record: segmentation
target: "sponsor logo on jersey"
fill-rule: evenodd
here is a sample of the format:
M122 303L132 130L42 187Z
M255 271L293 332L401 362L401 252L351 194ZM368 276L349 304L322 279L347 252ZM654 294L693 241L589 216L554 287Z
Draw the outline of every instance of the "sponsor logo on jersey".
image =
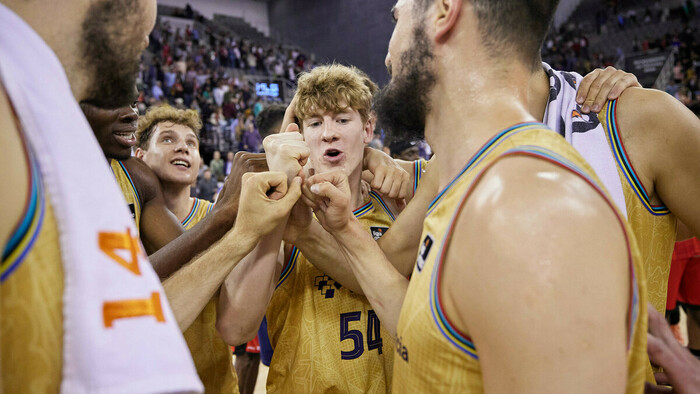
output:
M373 226L371 227L370 228L371 234L375 241L382 237L386 232L388 229L388 227L377 226Z
M326 275L323 275L315 277L314 285L321 293L326 299L334 297L335 291L341 289L342 285Z
M132 219L135 220L136 218L135 210L135 206L132 202L131 204L128 204L129 209L131 213Z
M417 265L418 271L422 271L434 241L433 237L429 234L427 234L421 245L419 252L417 261Z
M398 356L406 362L408 362L408 351L406 347L402 343L402 337L399 336L396 340L395 345L396 353L397 351Z

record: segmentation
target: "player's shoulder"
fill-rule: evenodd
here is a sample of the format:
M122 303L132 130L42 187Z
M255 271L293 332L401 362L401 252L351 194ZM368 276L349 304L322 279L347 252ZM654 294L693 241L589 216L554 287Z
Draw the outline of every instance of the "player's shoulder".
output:
M8 98L5 94L0 82L0 143L3 147L3 152L0 156L0 178L2 182L0 189L0 200L3 204L3 208L0 212L0 246L4 246L21 217L28 197L28 186L30 181L28 177L29 170L25 151L20 133L14 121L14 116Z
M616 225L618 219L613 206L597 185L585 174L553 161L527 155L511 155L500 159L483 173L473 187L460 217L474 221L473 230L478 233L480 227L494 230L481 235L496 234L509 237L532 237L534 226L546 226L548 231L559 233L575 232L578 226L608 227Z
M141 159L135 157L131 157L122 161L121 161L128 172L143 202L146 203L161 193L161 187L159 179L152 169Z
M654 130L659 126L667 125L669 121L673 120L673 113L678 114L688 111L682 104L672 96L667 93L657 89L637 88L627 88L617 100L615 108L615 114L618 121L635 129L646 130Z

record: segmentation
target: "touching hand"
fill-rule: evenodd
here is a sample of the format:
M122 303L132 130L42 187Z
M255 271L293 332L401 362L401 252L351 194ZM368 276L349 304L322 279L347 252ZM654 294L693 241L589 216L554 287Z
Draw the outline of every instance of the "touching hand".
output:
M685 348L680 345L673 335L663 315L657 312L650 303L648 309L649 320L648 325L647 347L649 358L652 364L663 368L665 372L654 374L658 384L666 384L672 386L674 393L700 393L700 362ZM647 382L646 393L668 392L667 388L652 385Z
M251 173L268 171L265 154L257 154L245 152L237 152L234 158L231 171L226 180L217 200L214 210L216 211L223 210L231 219L233 224L239 209L239 205L242 180L242 176L247 173Z
M584 77L577 90L577 104L582 105L581 112L586 113L592 112L599 113L606 101L619 98L623 91L630 87L643 87L639 83L635 75L608 66L606 69L595 69Z
M395 162L390 156L383 152L372 148L366 147L364 153L363 168L364 170L362 178L364 181L368 182L373 190L377 191L388 198L397 199L404 199L411 196L414 187L410 181L410 175Z
M290 211L301 195L301 178L294 178L288 187L286 174L279 172L264 172L255 174L249 173L243 175L238 217L235 226L242 231L250 232L256 236L261 237L269 233L288 218Z
M263 142L268 165L271 171L276 171L286 173L289 183L295 176L303 176L303 168L308 161L310 150L303 137L299 132L286 132L279 134L272 134L265 138ZM297 126L293 124L289 126Z
M326 231L332 232L339 231L345 228L351 219L354 219L350 206L350 201L351 195L347 175L340 169L329 172L312 176L306 181L303 193L304 202L312 208L317 218Z

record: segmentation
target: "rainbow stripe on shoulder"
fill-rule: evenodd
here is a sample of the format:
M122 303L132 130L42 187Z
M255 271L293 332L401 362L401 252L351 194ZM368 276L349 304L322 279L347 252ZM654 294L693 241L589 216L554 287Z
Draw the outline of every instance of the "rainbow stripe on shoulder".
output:
M535 122L526 122L511 127L500 132L485 143L482 147L467 163L462 169L444 189L434 198L429 207L426 216L430 215L435 208L455 183L466 174L470 172L476 166L484 160L490 152L510 137L516 134L527 130L548 128L546 125Z
M445 313L439 290L442 277L442 267L454 230L456 222L474 188L486 171L490 168L499 160L505 157L517 155L525 155L538 158L560 166L580 177L596 190L604 199L612 210L616 212L616 216L627 239L628 265L631 280L630 280L628 316L628 350L630 349L633 341L635 324L639 315L639 290L636 283L636 276L629 237L622 217L617 211L616 207L593 178L573 163L555 152L539 146L520 146L503 153L486 167L474 178L462 197L451 219L437 255L431 278L430 289L430 305L433 319L439 330L447 340L457 348L471 357L478 360L476 348L471 337L459 331L453 324Z
M618 166L622 171L628 183L638 198L650 214L657 216L669 215L670 211L665 205L652 205L648 194L629 159L623 143L620 137L616 116L617 100L613 100L607 103L604 113L606 133Z
M38 166L25 143L23 141L29 175L28 198L21 218L8 242L4 247L0 264L0 283L4 282L21 264L24 260L34 244L41 230L46 209L47 202Z

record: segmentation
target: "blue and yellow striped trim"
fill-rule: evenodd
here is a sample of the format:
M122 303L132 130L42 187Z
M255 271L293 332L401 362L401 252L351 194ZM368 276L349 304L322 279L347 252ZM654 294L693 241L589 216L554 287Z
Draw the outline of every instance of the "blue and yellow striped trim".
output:
M187 216L181 223L183 227L187 227L189 223L195 216L198 210L199 204L199 199L195 197L193 205L188 215Z
M42 227L44 217L46 209L46 199L39 171L38 166L29 153L25 144L25 153L27 157L27 161L29 173L29 196L22 219L17 226L13 234L10 238L3 251L0 267L0 283L4 282L19 266L26 257L36 240Z
M135 197L136 202L138 205L137 210L138 208L138 212L141 212L142 203L139 194L131 177L129 172L121 160L116 160L122 170L126 176L129 181L132 191Z
M373 191L370 191L370 196L374 198L379 204L382 208L392 220L393 221L395 221L395 217L387 205L383 200L379 194Z
M414 161L413 170L413 181L414 179L413 186L413 193L415 196L415 193L417 189L424 170L425 166L427 162L423 159L419 159L419 160Z
M548 128L546 125L535 122L528 122L519 124L504 130L499 133L486 142L478 152L472 157L458 174L433 200L430 205L426 216L431 214L434 209L439 203L445 195L460 178L472 168L479 164L490 152L508 138L513 135L526 130Z
M300 252L298 248L294 246L291 251L290 256L281 274L277 284L275 288L279 287L288 277L293 270L296 265Z
M622 171L628 183L638 198L649 212L656 216L661 216L668 215L671 211L664 205L651 205L648 193L639 179L629 159L619 133L616 117L616 112L617 100L613 100L608 103L605 112L606 133L618 166Z

